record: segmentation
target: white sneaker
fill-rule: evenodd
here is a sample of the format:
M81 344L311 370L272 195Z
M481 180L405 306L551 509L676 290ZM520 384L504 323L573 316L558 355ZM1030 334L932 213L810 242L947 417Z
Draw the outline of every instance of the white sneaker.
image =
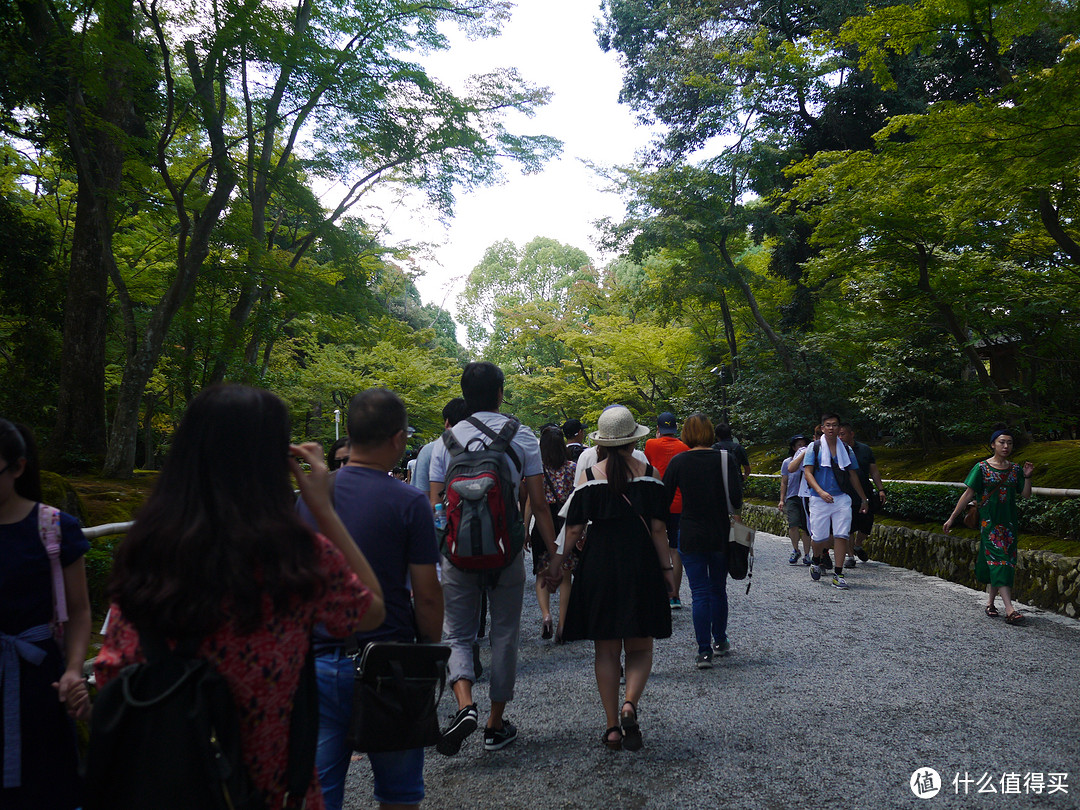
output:
M833 574L831 583L834 588L845 590L849 589L849 587L844 576L842 575Z

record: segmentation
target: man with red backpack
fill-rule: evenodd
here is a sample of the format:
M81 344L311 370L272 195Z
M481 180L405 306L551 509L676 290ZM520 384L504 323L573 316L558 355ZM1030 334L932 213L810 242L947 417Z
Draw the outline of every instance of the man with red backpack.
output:
M442 443L433 449L430 467L430 497L432 505L445 504L445 518L437 517L443 561L442 570L444 609L443 641L450 644L449 678L459 708L436 748L445 755L456 755L463 741L478 727L478 712L471 693L475 676L472 647L477 637L481 599L486 591L491 618L488 633L492 650L490 698L491 708L484 732L484 750L496 751L515 741L518 731L504 715L506 704L513 696L525 580L523 508L527 497L542 507L546 504L542 463L537 436L510 416L500 413L504 390L504 374L497 366L486 361L467 364L460 381L469 416L444 433ZM533 508L539 532L551 555L555 555L555 534L548 509Z

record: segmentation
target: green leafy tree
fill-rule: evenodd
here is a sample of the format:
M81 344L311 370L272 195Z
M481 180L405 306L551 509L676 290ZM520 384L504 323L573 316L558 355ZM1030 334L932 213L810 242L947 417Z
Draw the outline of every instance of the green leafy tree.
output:
M501 313L535 302L544 302L553 314L561 312L567 305L572 285L579 280L595 280L595 273L588 255L581 249L543 237L536 237L520 249L509 240L500 241L488 247L482 259L469 274L464 288L457 300L458 313L465 328L469 347L495 362L505 359L498 354L505 343L504 326L500 323Z

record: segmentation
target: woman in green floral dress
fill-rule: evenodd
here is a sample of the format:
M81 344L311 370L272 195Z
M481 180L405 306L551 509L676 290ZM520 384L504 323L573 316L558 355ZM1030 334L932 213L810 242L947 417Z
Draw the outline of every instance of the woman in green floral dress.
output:
M1012 433L1004 428L992 433L990 444L993 455L975 466L965 480L966 488L943 528L946 533L972 499L977 499L981 537L975 565L976 579L987 584L988 602L984 612L991 618L1000 615L995 605L996 597L1000 592L1008 624L1018 624L1024 616L1013 608L1011 596L1016 564L1018 541L1018 499L1031 496L1033 464L1026 461L1023 466L1008 461L1015 443Z

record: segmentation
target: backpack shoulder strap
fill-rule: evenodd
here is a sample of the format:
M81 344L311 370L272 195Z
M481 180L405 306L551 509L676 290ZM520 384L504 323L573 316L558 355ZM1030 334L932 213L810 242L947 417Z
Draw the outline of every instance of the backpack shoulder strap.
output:
M443 433L441 437L444 445L452 458L453 458L465 452L465 448L462 446L453 433L452 429L448 428Z
M493 440L486 448L494 452L504 453L509 456L517 470L521 471L522 465L511 443L517 432L521 422L514 417L508 417L506 422L498 433L494 431L481 421L470 415L465 420Z
M54 507L39 502L38 507L38 522L39 534L49 559L53 585L54 607L54 622L63 623L68 620L66 598L60 554L61 548L61 533L59 519L60 511Z

